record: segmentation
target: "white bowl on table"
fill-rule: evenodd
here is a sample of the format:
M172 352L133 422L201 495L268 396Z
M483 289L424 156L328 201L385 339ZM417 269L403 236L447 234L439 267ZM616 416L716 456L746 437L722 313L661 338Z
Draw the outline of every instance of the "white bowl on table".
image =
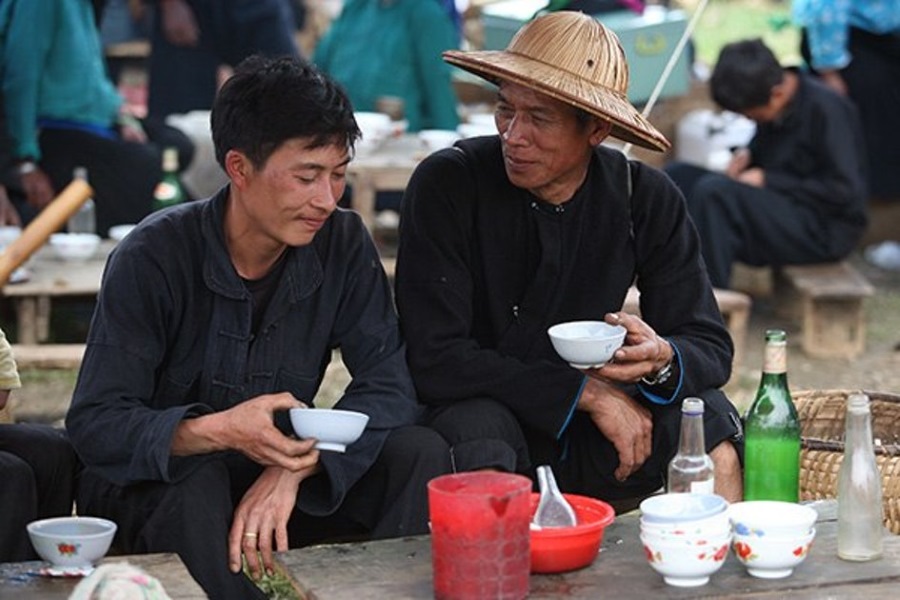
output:
M359 412L346 410L321 408L294 408L289 411L292 426L297 436L301 439L308 439L313 438L317 440L315 447L321 450L328 450L338 452L345 452L346 446L354 442L361 436L369 419L368 415Z
M55 233L50 236L50 245L53 249L57 257L61 260L71 262L83 262L88 260L95 255L100 245L101 239L98 235L89 233Z
M362 134L361 139L357 141L355 145L356 153L361 156L368 155L381 147L384 142L391 134L393 130L393 125L391 119L387 114L375 112L357 111L354 114L354 118Z
M451 146L462 137L457 130L425 129L418 132L417 136L427 150L433 152Z
M622 325L611 325L603 321L591 321L585 320L557 324L547 329L552 344L557 353L572 366L579 369L599 368L605 365L624 341L627 331Z
M752 534L746 535L735 532L733 539L733 547L735 555L742 564L746 567L749 574L755 577L767 579L775 579L787 577L791 575L795 567L804 561L808 555L816 532L814 527L804 533L759 537Z
M27 525L27 532L35 550L41 558L57 568L78 568L91 567L107 553L114 537L117 527L115 523L106 519L86 516L70 516L44 519L31 522Z
M109 228L108 233L109 238L117 242L119 242L127 236L136 226L135 224L119 224Z

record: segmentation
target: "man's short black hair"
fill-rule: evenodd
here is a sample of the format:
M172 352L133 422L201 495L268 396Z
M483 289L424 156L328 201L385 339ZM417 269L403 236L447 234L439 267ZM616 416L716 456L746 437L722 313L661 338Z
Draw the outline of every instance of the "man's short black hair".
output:
M722 49L710 80L710 87L713 100L724 109L739 113L768 104L773 88L783 80L784 70L770 49L759 38L726 44Z
M351 152L361 133L354 119L352 105L344 90L326 75L304 61L293 57L273 58L253 56L242 61L217 94L211 113L211 127L216 159L223 168L226 153L232 149L242 151L256 167L262 166L276 149L289 139L308 138L312 149L332 144L346 145Z

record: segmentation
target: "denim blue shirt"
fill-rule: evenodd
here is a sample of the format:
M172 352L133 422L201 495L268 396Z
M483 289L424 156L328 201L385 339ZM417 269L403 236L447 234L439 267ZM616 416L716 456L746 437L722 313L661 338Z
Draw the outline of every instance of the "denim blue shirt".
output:
M848 50L848 31L851 26L876 34L900 33L900 0L794 0L792 5L794 20L800 26L806 28L808 34L813 67L819 70L841 69L847 66L852 58Z
M337 210L308 246L288 248L283 272L255 336L251 333L252 297L233 267L224 242L223 223L228 187L211 199L182 205L150 216L122 241L109 257L67 423L70 436L85 465L116 484L177 480L206 456L174 457L170 453L173 434L181 420L222 410L262 394L285 392L312 406L334 347L339 349L353 379L336 406L367 413L371 417L365 433L343 454L322 451L321 460L327 477L312 478L301 487L300 507L314 514L327 514L338 506L347 491L372 465L390 429L415 422L419 410L406 364L390 289L376 250L359 217L353 212ZM288 432L286 413L275 419Z

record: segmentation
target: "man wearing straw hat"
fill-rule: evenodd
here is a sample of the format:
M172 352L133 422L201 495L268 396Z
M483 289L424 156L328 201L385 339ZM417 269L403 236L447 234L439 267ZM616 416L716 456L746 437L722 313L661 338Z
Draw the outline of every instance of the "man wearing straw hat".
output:
M679 191L662 173L599 144L609 136L662 152L670 143L627 102L628 66L617 37L594 18L565 10L545 15L523 26L505 51L444 52L444 60L499 84L495 118L499 135L464 140L423 160L407 187L401 220L396 292L411 368L420 398L432 407L432 425L452 443L456 470L493 469L531 473L537 465L551 464L563 491L601 497L624 508L663 486L667 464L677 448L682 398L699 395L705 402L705 440L716 466L716 490L732 501L741 498L740 468L741 430L737 411L718 388L728 380L733 350L701 258L699 242ZM583 372L566 364L552 349L546 329L559 322L599 318L626 326L629 335L610 364ZM619 310L634 279L641 292L641 317Z

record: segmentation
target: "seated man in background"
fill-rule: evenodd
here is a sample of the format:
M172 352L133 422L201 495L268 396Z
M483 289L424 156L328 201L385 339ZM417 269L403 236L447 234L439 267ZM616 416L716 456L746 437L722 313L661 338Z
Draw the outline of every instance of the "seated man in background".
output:
M30 423L0 423L0 527L0 563L39 559L30 542L26 527L29 522L39 519L72 515L76 480L79 467L78 459L64 431L47 425ZM0 411L6 406L11 390L22 387L10 345L4 333L0 329Z
M359 132L348 97L331 79L298 60L251 58L241 64L219 92L210 117L216 156L231 182L211 198L155 213L126 236L109 258L66 425L86 468L78 496L80 511L116 520L118 541L125 552L177 552L211 599L265 597L241 571L242 554L252 575L273 570L273 551L347 535L377 538L428 533L427 480L450 470L449 448L436 432L414 425L420 416L387 279L372 240L357 213L336 208ZM335 407L369 414L364 434L343 453L315 450L314 440L296 440L288 420L288 409L312 405L336 347L353 378Z
M867 225L866 152L858 113L852 102L801 71L783 67L760 39L730 43L722 49L709 83L713 100L724 109L741 114L757 123L757 130L747 148L737 150L724 173L717 173L692 165L676 163L665 169L687 198L688 209L700 235L703 254L714 287L729 288L733 263L737 260L756 267L827 262L843 259L856 247Z
M4 0L0 5L0 69L11 158L15 163L20 185L31 211L18 210L24 218L43 208L71 181L75 167L86 168L96 204L97 233L105 237L110 226L137 222L151 212L154 188L161 178L163 148L170 146L178 148L180 169L187 168L193 156L193 145L184 133L159 121L138 119L130 111L106 74L92 0Z
M550 464L563 491L605 499L625 510L661 488L678 440L681 402L687 396L699 396L706 402L706 442L716 466L716 490L730 500L741 499L740 424L736 409L718 387L727 382L734 352L700 257L699 243L679 192L662 173L600 144L610 135L660 152L670 144L626 99L628 67L616 36L594 18L567 10L544 15L524 25L504 52L445 52L446 60L500 85L495 113L499 136L472 138L429 156L417 167L404 196L396 277L396 294L411 370L421 399L432 407L431 423L451 444L457 470L492 468L533 475L536 465ZM627 328L626 342L603 368L579 370L564 362L553 349L546 329L559 322L604 318ZM641 317L620 311L635 277L640 291Z

